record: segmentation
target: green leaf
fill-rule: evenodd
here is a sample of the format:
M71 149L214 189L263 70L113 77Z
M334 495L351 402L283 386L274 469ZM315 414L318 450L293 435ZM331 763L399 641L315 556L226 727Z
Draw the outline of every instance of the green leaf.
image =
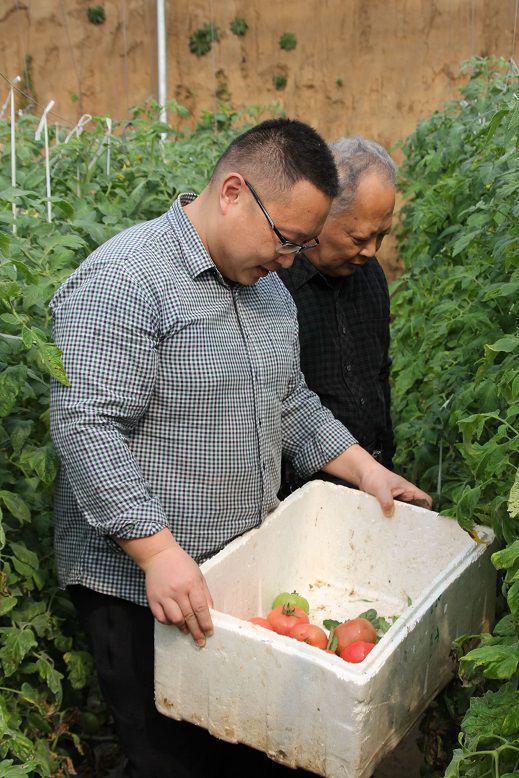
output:
M18 456L23 448L27 440L31 435L34 429L34 423L32 420L22 421L20 420L15 423L10 432L11 445L12 445L14 454Z
M0 250L2 254L7 255L8 251L9 251L10 239L8 235L4 232L0 230Z
M484 736L488 738L494 735L499 738L504 733L505 723L508 729L506 734L511 735L519 731L514 728L517 722L517 715L519 708L519 692L510 684L506 684L496 692L488 692L481 697L473 697L470 702L469 710L463 719L462 728L466 735L466 746L469 750L478 748L480 739Z
M55 345L50 343L42 343L38 345L38 352L41 358L46 371L54 378L65 386L70 386L61 358L62 351Z
M516 350L519 345L519 337L514 335L508 335L499 339L494 343L490 345L486 345L485 348L493 352L503 352L510 353Z
M61 704L62 690L62 682L63 675L56 670L52 661L47 657L39 657L36 663L40 677L47 685L50 690L57 698L56 702L59 706Z
M21 331L21 335L24 346L28 349L32 348L33 342L33 338L31 330L27 326L23 326Z
M55 236L46 242L45 250L49 252L58 247L65 247L77 250L78 249L86 247L86 241L78 235L72 234L60 234Z
M11 596L7 595L2 595L0 598L0 616L4 616L15 607L18 601L16 597Z
M506 680L512 677L517 670L519 663L519 642L515 642L510 645L501 644L499 645L484 645L472 650L460 659L460 671L465 674L480 671L485 678Z
M513 705L506 716L503 722L503 735L508 736L519 734L519 695L518 695Z
M25 545L14 542L11 542L11 549L16 558L28 565L34 569L39 569L39 561L37 555L32 551L25 546Z
M88 681L93 671L93 658L89 653L82 651L71 651L65 653L63 657L68 669L68 674L69 680L73 688L80 689L84 687Z
M510 516L513 519L519 516L519 469L517 469L514 482L511 488L508 500L508 504L507 509Z
M480 232L479 230L472 232L464 233L454 244L452 252L452 256L454 257L461 253L465 248L473 242Z
M384 617L379 615L375 609L369 609L357 617L367 619L371 623L375 630L379 639L388 631L392 624ZM399 617L397 616L391 618L393 622Z
M517 564L519 564L519 540L517 540L504 549L493 553L491 557L491 560L493 564L498 570L503 569L507 570L512 568Z
M0 500L2 500L5 506L14 517L22 523L30 522L31 516L29 508L24 501L18 494L5 490L0 490Z
M38 766L36 762L30 762L23 765L14 765L13 760L11 759L7 759L0 762L0 775L4 778L21 778L28 775Z
M10 324L18 326L19 324L19 318L13 314L9 313L4 313L0 315L0 319L4 322L8 324Z
M512 615L515 620L519 623L519 581L515 581L510 587L507 593L507 601Z
M5 417L10 414L16 403L19 391L19 384L14 375L4 370L0 375L0 417Z
M511 615L512 614L506 614L503 618L498 621L494 627L493 634L499 636L505 636L512 637L516 635L518 630L516 625Z
M30 473L36 473L41 481L46 484L52 484L56 476L58 467L58 461L54 450L49 446L44 446L39 448L26 446L20 456L20 466L26 471Z
M324 627L328 630L331 631L335 629L342 622L331 619L327 619L322 622Z
M31 629L25 628L21 629L17 627L9 627L5 628L0 628L0 635L5 638L2 648L0 650L0 659L6 676L12 675L18 667L21 662L31 649L37 646L37 642Z

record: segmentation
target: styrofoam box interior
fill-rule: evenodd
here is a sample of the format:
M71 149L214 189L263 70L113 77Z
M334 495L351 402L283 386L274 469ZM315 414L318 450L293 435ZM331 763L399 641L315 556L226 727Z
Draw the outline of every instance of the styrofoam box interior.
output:
M201 566L216 605L212 613L215 633L202 650L173 626L155 624L155 697L160 713L202 725L217 737L254 746L287 766L301 767L328 778L368 778L384 755L392 749L454 672L450 643L461 634L489 630L493 617L495 594L495 571L490 562L490 545L495 537L487 527L478 530L485 543L477 544L453 520L418 507L397 503L394 517L384 518L376 499L364 493L315 480L293 494L268 517L261 527L243 535ZM310 621L320 625L324 618L346 620L372 607L385 617L398 616L394 624L362 663L355 665L310 646L250 624L247 618L268 613L275 594L296 589L310 601Z

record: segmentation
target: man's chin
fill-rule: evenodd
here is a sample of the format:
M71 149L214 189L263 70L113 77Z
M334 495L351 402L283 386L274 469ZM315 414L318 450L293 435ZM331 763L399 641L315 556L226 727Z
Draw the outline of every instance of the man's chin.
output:
M355 273L359 266L349 265L342 265L339 267L335 268L333 272L327 273L336 277L347 277Z

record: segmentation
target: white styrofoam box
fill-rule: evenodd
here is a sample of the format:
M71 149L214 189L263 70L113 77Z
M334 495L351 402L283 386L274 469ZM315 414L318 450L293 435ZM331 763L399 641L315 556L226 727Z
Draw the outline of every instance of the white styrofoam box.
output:
M201 566L216 605L212 613L215 632L202 650L173 626L155 624L155 697L159 712L203 726L217 737L263 750L273 759L288 766L301 767L328 778L368 778L384 755L393 748L454 672L450 643L459 635L488 630L494 615L495 571L490 562L490 545L495 537L487 527L478 531L486 544L477 544L453 520L418 507L397 503L394 518L385 518L375 498L355 490L314 480L291 495L259 527L232 541L225 549ZM268 614L275 594L295 589L309 599L311 623L320 624L325 617L344 621L372 607L385 616L400 616L363 662L355 665L310 646L249 623L249 617Z

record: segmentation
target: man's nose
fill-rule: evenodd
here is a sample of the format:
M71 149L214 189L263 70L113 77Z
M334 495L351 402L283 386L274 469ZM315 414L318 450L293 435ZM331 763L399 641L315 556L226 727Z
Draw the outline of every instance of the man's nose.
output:
M359 254L364 257L368 258L375 255L377 249L377 245L376 236L367 241L363 247Z

